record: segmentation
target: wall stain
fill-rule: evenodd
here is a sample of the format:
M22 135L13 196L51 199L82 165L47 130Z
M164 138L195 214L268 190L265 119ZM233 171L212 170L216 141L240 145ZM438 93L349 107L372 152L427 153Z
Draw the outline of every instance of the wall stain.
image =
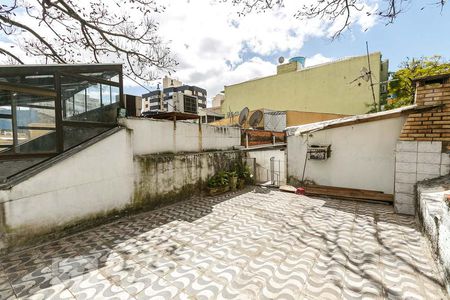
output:
M203 193L208 178L220 170L229 170L237 161L242 159L243 153L237 149L232 151L223 151L192 153L163 153L151 155L139 156L134 157L135 168L139 171L139 178L135 184L135 191L129 204L121 208L106 211L77 219L60 226L38 227L40 228L26 227L16 228L12 230L6 226L3 203L0 203L0 254L50 241L74 234L84 230L112 222L120 218L155 209L186 199L194 195L198 195Z

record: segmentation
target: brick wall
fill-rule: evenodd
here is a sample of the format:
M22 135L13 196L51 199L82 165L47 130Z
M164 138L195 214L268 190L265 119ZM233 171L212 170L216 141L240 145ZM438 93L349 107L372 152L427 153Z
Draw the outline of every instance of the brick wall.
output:
M416 81L416 90L415 101L417 108L422 110L409 115L403 127L396 149L395 190L394 204L395 210L399 213L414 215L416 211L417 204L415 190L417 182L430 179L449 174L450 170L450 155L449 157L450 145L450 74L448 75L430 77Z
M416 103L418 107L427 107L437 105L441 105L443 106L419 113L414 113L409 115L400 135L400 140L407 141L450 141L450 78L444 79L438 79L442 82L430 81L418 81L416 84Z

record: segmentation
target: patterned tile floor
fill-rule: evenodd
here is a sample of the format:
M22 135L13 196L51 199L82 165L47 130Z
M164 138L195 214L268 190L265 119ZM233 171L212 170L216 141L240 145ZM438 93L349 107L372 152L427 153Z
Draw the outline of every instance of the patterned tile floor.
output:
M424 238L418 230L413 218L394 214L391 206L345 201L316 199L257 188L259 189L212 198L195 198L158 210L123 219L79 234L0 258L0 299L57 299L326 299L448 299L442 288L442 279Z

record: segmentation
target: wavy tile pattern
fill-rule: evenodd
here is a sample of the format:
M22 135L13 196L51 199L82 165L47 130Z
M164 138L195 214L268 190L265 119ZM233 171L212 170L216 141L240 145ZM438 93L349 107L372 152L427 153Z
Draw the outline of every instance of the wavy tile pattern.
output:
M318 199L259 188L217 197L195 197L171 206L130 217L43 245L0 257L0 299L261 299L449 299L442 287L443 277L433 259L426 240L421 234L413 218L394 214L392 206L326 199Z

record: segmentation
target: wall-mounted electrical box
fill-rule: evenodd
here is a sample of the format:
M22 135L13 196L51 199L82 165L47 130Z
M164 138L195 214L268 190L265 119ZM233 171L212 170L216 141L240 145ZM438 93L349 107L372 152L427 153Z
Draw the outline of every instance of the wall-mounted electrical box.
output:
M329 158L331 153L331 145L324 146L322 145L309 145L307 149L307 158L310 160L325 160Z

